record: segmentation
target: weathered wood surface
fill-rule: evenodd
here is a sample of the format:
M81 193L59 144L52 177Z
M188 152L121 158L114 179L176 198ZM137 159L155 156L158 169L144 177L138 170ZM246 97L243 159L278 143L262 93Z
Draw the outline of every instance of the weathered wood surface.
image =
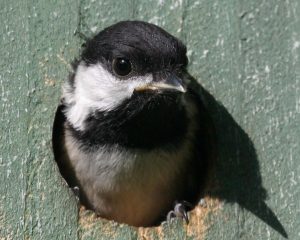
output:
M64 1L33 1L3 0L0 4L0 110L1 114L0 177L0 239L141 239L145 237L159 239L283 239L287 234L289 239L300 239L300 147L300 2L296 0L251 1L241 0L194 0L186 1L166 0L96 1L92 0ZM87 212L78 213L76 200L61 178L55 165L51 151L51 129L55 108L59 99L61 84L68 75L70 61L78 55L82 40L74 34L77 30L89 36L114 22L126 19L139 19L158 24L181 39L187 44L190 63L189 71L204 87L210 94L204 93L216 125L218 136L219 158L216 170L217 187L211 191L211 197L207 199L207 208L199 207L192 214L192 224L187 228L179 221L156 229L137 229L97 219Z

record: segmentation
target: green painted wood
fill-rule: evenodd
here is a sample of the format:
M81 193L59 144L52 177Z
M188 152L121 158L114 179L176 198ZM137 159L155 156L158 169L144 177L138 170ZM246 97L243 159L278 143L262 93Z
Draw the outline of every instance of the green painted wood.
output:
M51 3L47 1L1 1L0 6L1 57L0 61L1 71L0 75L1 107L1 137L0 170L1 193L0 204L0 239L76 239L77 233L77 217L76 204L69 190L65 188L54 164L51 149L51 123L54 116L55 106L59 98L61 81L66 77L68 65L64 63L72 59L75 53L72 48L76 43L73 33L77 25L77 6L68 1ZM65 14L66 10L70 14Z
M0 4L0 97L1 127L0 142L0 239L142 239L144 235L151 239L283 239L286 233L290 239L300 239L300 191L299 187L300 165L300 139L300 4L298 0L249 1L243 0L194 0L186 1L166 0L96 1L92 0L64 1L3 0ZM82 41L74 32L79 31L89 36L114 22L126 19L141 19L160 25L187 43L190 64L189 71L205 88L204 95L216 125L218 141L219 157L216 169L216 187L210 191L211 197L220 201L217 205L217 210L208 210L205 220L207 228L201 235L184 227L180 221L162 225L162 229L143 230L93 218L89 212L82 212L79 218L76 200L59 175L51 151L51 127L55 110L60 94L61 85L68 75L70 61L77 56ZM189 226L195 230L201 225Z

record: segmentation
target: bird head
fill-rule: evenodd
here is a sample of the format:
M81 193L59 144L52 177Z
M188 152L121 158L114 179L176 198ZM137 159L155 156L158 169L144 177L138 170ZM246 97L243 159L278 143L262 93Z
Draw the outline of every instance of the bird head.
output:
M137 21L123 21L109 27L102 31L93 38L87 41L83 50L81 56L74 69L74 73L64 87L64 93L63 95L66 106L66 117L73 127L79 130L83 130L85 126L85 122L87 118L97 112L107 113L116 111L122 104L128 106L127 111L132 111L132 115L145 108L155 108L155 106L162 106L162 111L171 106L180 105L180 99L186 90L186 83L182 75L182 73L186 67L188 62L186 54L186 48L182 42L159 27L145 22Z

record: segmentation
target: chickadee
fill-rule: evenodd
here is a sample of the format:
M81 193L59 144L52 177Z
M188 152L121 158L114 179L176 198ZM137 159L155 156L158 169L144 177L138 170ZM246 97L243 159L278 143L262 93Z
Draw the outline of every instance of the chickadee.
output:
M185 202L195 204L203 191L209 159L208 135L211 130L207 128L208 115L201 99L195 91L186 71L188 61L183 43L159 27L145 22L137 21L124 21L108 27L86 42L81 54L81 58L75 62L73 72L63 88L62 101L57 110L53 130L53 146L55 158L61 173L70 187L79 189L80 202L86 207L93 210L102 217L135 226L152 226L165 218L169 212L176 216L178 211L186 218L185 209L175 204Z

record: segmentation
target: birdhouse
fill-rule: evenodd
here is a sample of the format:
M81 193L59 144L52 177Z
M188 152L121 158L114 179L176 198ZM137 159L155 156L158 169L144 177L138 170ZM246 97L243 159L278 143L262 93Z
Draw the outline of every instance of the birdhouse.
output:
M181 1L177 0L131 1L47 1L43 0L36 2L4 0L1 6L0 108L1 112L0 177L1 192L0 203L0 239L214 239L299 239L300 225L299 218L299 189L300 83L300 5L297 0L285 1ZM198 92L213 126L215 134L214 143L209 145L214 157L213 167L207 173L207 182L202 194L192 208L187 212L189 223L180 218L165 219L155 225L139 227L101 217L79 201L73 189L68 186L57 165L52 150L52 128L57 106L60 100L62 85L73 71L70 63L79 57L82 44L107 27L124 20L139 20L157 25L176 37L186 46L188 62L187 70L191 78L199 85ZM118 59L113 63L121 66L118 70L121 75L128 74L127 68L121 68L129 62Z

